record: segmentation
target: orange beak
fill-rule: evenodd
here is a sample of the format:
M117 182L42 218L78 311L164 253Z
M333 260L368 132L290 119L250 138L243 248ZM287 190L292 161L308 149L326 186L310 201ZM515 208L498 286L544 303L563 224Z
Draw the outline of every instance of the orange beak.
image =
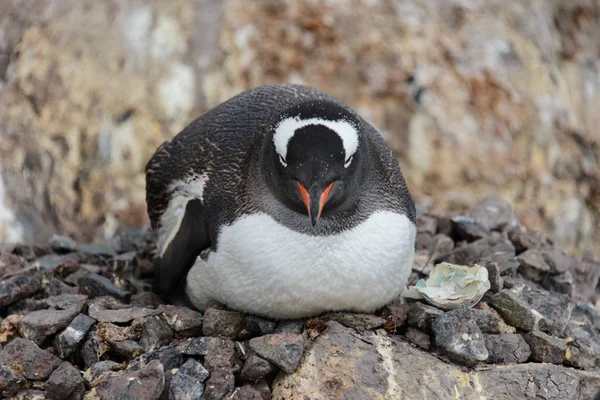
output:
M333 182L326 187L322 192L314 185L310 187L310 193L301 183L297 181L297 184L300 194L305 205L306 206L308 215L311 220L313 226L316 225L317 220L321 217L322 211L326 202L327 202L329 195L333 185Z

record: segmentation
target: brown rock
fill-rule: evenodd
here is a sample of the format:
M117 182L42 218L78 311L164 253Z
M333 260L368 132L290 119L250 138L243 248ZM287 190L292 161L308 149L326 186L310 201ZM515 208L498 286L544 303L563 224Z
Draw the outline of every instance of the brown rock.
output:
M40 310L29 313L19 321L18 329L21 336L34 342L38 345L42 345L48 337L67 327L78 314L78 310Z
M566 345L567 343L565 340L557 338L536 330L528 333L524 337L531 349L531 360L538 362L552 363L557 364L562 364L565 358Z
M19 373L29 380L46 380L51 374L63 361L46 351L42 350L31 341L23 338L16 338L5 346L0 353L0 364L7 366Z
M245 316L239 312L215 309L216 308L206 309L203 318L203 324L202 331L205 336L224 336L236 339L245 327Z
M424 349L429 349L431 345L431 340L429 335L417 328L409 327L405 334L406 339L410 342Z
M272 372L276 370L276 368L273 364L261 357L255 354L250 354L246 360L242 369L241 373L241 377L246 380L254 382L258 380L263 378Z
M79 370L69 363L64 361L58 368L56 368L45 383L44 388L47 392L50 398L59 400L71 398L69 396L79 387L83 384L83 380Z
M373 329L381 327L387 322L382 318L371 314L357 313L345 313L337 312L335 313L330 313L325 315L324 318L328 320L332 320L342 324L349 327L365 329Z
M506 333L508 334L492 335L484 335L486 347L489 353L489 357L487 362L495 364L500 364L523 363L527 361L531 353L529 346L522 335Z
M290 334L272 334L255 338L250 340L250 348L260 356L276 365L288 374L294 372L297 368L303 353L304 345L304 340L302 336Z
M165 383L165 379L163 365L157 361L152 361L145 367L138 371L123 372L113 375L105 377L96 387L96 392L102 400L116 399L129 400L127 399L135 400L142 399L155 400L160 398Z
M186 307L181 307L169 305L160 305L157 310L158 314L162 314L169 326L177 334L186 337L190 337L197 336L202 334L202 327L203 321L202 314Z

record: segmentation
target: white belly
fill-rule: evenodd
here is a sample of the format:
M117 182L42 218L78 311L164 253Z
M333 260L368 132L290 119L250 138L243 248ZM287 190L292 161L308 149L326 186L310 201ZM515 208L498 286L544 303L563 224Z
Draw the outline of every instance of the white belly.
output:
M350 230L332 236L311 236L293 231L281 225L266 214L249 215L222 229L219 236L218 251L210 253L206 261L199 257L188 276L187 292L194 305L202 310L208 300L215 300L241 311L278 318L296 318L317 315L323 312L338 310L370 312L384 305L398 296L405 286L412 267L416 229L406 216L388 211L375 213L359 225Z

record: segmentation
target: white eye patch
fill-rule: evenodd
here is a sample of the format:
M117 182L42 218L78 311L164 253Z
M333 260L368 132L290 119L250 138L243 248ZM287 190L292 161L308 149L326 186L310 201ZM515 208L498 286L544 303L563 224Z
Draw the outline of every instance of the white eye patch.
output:
M279 155L280 161L285 168L287 166L286 157L287 157L288 147L290 141L298 129L312 125L321 125L327 127L338 135L342 141L345 154L345 162L344 167L347 168L351 163L354 154L358 147L359 141L357 128L350 122L346 120L337 120L335 121L317 118L303 119L299 117L291 117L282 120L276 127L273 139L276 151Z

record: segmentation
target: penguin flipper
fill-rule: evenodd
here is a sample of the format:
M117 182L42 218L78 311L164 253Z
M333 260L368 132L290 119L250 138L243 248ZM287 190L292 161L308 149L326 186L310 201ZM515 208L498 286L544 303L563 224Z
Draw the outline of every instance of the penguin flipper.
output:
M172 240L168 243L166 248L161 257L156 260L154 266L154 280L155 290L162 294L166 298L179 294L177 290L185 279L187 274L202 251L210 246L210 236L205 224L205 214L202 202L198 199L192 199L187 203L183 217L178 230Z

